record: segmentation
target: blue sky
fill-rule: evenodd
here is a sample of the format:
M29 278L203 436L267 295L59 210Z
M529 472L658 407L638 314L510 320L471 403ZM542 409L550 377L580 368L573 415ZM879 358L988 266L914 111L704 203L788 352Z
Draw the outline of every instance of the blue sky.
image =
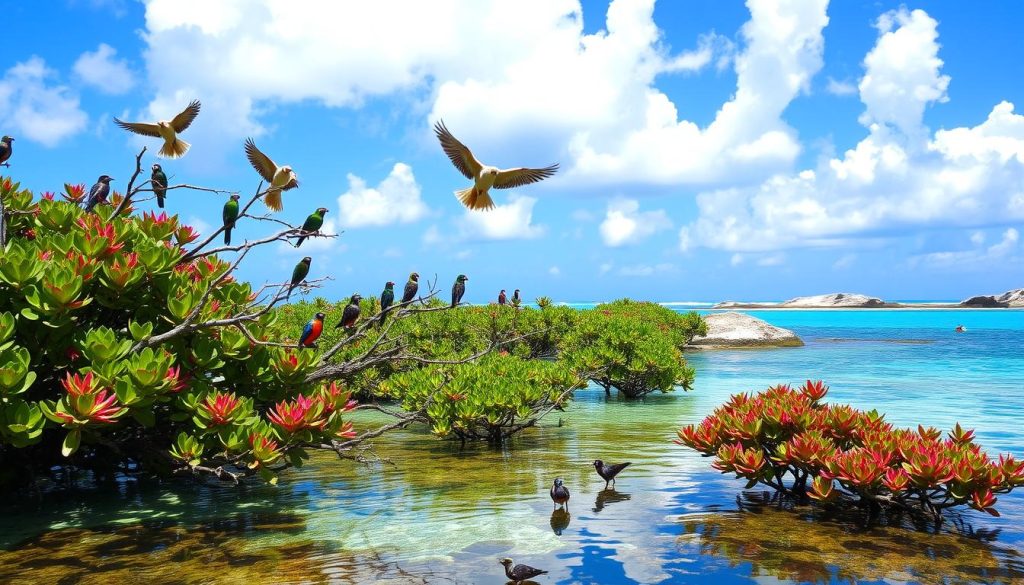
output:
M284 280L301 255L313 255L312 276L333 276L319 293L330 298L377 293L386 279L401 283L413 269L447 289L458 273L468 274L467 301L491 301L501 288L570 302L629 296L662 301L784 298L837 291L860 292L892 299L952 299L1024 286L1024 116L1024 50L1018 41L1024 7L1016 2L747 1L555 1L334 2L147 0L72 0L52 3L3 2L8 47L0 64L0 130L17 138L9 174L33 190L58 190L63 181L91 183L104 172L123 188L141 145L149 145L147 168L159 142L126 135L110 119L163 120L197 97L204 110L184 136L194 148L180 161L162 161L172 180L251 193L259 180L241 151L246 135L278 163L294 166L302 185L285 194L283 218L297 222L322 205L339 239L308 242L299 250L275 245L253 255L239 276L256 282ZM442 154L429 128L438 117L485 162L501 167L561 163L557 177L526 188L494 192L499 208L487 214L464 211L451 192L468 184ZM223 199L207 193L178 191L169 200L169 209L202 228L217 224ZM238 238L266 236L267 224L240 224Z

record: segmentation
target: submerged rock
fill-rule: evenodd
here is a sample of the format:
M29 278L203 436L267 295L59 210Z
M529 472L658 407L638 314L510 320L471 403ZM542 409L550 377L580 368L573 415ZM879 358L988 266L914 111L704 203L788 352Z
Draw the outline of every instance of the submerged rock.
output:
M980 295L972 297L961 302L960 305L964 307L983 308L1004 308L1009 306L1009 303L997 300L995 296L988 296Z
M792 331L776 327L760 319L739 312L726 312L708 315L704 317L707 327L707 335L693 338L690 345L699 348L747 348L770 347L795 347L804 345L801 339Z

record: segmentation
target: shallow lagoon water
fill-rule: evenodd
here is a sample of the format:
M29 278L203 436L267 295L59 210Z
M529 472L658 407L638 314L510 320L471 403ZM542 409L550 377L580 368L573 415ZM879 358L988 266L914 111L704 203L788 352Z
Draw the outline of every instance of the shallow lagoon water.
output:
M1000 519L969 511L947 521L938 535L901 526L864 526L859 518L833 518L814 508L782 509L761 490L741 491L743 483L712 471L708 460L671 442L677 427L700 419L734 392L761 389L770 384L822 377L832 388L828 399L881 410L897 425L974 426L989 453L1011 452L1024 457L1024 428L1019 419L1024 403L1024 311L776 311L749 312L801 335L807 345L799 349L697 352L688 356L698 373L695 390L652 396L638 403L606 398L601 390L582 390L565 413L556 412L502 450L442 442L417 429L387 435L374 443L373 452L391 463L362 465L319 454L310 466L283 475L279 486L212 487L178 484L170 489L124 481L97 491L51 492L40 503L8 503L0 516L0 581L91 583L130 582L193 583L506 583L496 559L503 556L550 570L537 583L787 583L791 582L1008 583L1024 580L1024 492L999 498ZM633 462L610 492L590 465L594 459ZM546 490L558 475L572 491L568 514L554 513ZM383 419L363 414L357 421L366 428ZM969 328L965 335L952 332L960 322Z

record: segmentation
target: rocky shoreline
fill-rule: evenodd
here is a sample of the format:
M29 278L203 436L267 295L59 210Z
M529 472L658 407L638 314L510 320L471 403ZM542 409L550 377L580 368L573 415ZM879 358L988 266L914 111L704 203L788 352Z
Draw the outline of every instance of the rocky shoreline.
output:
M751 348L790 347L804 346L803 341L792 331L774 326L763 320L741 313L731 311L704 316L707 327L707 335L695 337L687 347L694 349L728 349Z
M799 297L779 303L766 303L727 301L713 305L711 309L842 309L859 308L882 309L951 309L974 308L1024 308L1024 289L1014 289L998 295L980 295L971 297L959 303L899 303L885 301L879 298L855 293L835 293L822 295Z

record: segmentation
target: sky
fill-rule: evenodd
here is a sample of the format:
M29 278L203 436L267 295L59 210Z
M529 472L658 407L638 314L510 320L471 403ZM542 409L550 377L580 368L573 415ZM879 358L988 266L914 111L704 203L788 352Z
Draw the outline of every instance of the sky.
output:
M298 224L320 205L329 208L325 230L340 236L307 241L299 250L280 242L251 253L238 276L256 283L285 281L301 256L312 255L311 278L332 277L312 295L338 299L357 292L376 295L388 279L401 285L412 270L447 292L458 273L468 275L466 301L491 302L501 288L576 303L628 297L659 301L778 300L814 293L857 292L889 299L956 299L1024 287L1024 44L1024 4L1017 2L762 0L434 0L216 0L55 0L32 2L2 0L7 45L0 60L0 132L17 138L10 168L0 170L34 191L59 191L64 182L92 184L100 174L112 175L115 189L126 184L141 146L149 146L143 163L161 162L172 182L253 194L260 180L242 152L246 136L278 163L292 165L302 185L284 194L284 211L274 216ZM439 119L485 163L501 167L561 165L556 177L526 187L492 191L498 208L490 212L468 212L452 194L469 184L444 156L430 127ZM167 120L194 99L202 100L202 112L182 137L194 146L182 160L157 160L159 141L127 134L111 120ZM217 227L226 195L178 190L169 195L168 210L202 231ZM248 220L237 226L235 240L265 238L273 224Z

